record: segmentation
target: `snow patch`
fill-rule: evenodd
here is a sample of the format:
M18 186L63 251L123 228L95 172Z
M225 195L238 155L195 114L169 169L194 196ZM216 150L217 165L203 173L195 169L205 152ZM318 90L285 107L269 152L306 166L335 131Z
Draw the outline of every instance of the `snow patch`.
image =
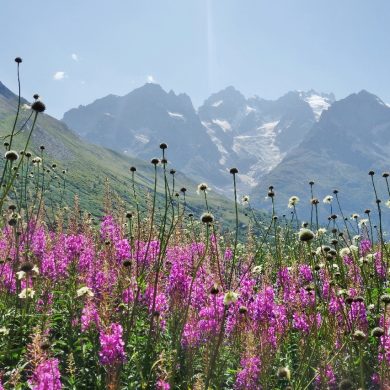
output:
M219 160L220 165L225 165L227 160L228 152L224 147L222 142L216 135L214 130L211 126L211 123L203 121L202 120L202 124L206 129L207 133L212 141L216 146L221 156Z
M214 102L212 105L212 107L219 107L223 102L223 100L221 100Z
M245 110L246 115L250 114L251 112L255 112L256 110L256 109L247 105L246 108L246 112Z
M312 109L316 119L318 121L323 111L328 109L329 108L331 104L328 99L324 98L325 97L318 95L314 94L304 98L304 102L305 101L309 104Z
M211 121L220 127L224 132L233 130L232 129L230 123L227 121L225 120L215 119Z
M185 119L183 114L167 111L169 116L175 119L178 119L185 120Z
M234 137L232 150L240 157L255 156L256 162L250 166L248 171L244 174L239 174L242 178L242 183L251 187L255 186L258 182L259 178L266 174L277 165L278 165L284 156L276 144L277 128L279 121L274 121L272 122L268 122L257 128L255 132L250 135L242 135Z
M246 174L242 174L242 172L238 177L239 179L242 183L250 188L256 187L255 186L259 183L251 176Z

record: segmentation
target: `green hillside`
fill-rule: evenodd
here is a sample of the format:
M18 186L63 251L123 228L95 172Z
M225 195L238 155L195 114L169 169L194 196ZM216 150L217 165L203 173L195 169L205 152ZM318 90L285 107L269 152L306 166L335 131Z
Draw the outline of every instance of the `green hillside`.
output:
M47 166L51 167L53 163L57 165L58 181L62 180L62 170L66 170L66 183L65 198L68 205L72 205L74 196L78 195L81 208L97 216L103 215L103 200L107 179L113 193L117 194L119 199L123 200L126 206L130 208L135 203L132 195L130 166L135 166L137 170L135 176L138 196L144 208L148 192L152 193L154 182L154 166L150 163L126 156L105 148L89 144L80 138L63 123L48 115L40 114L32 136L29 148L33 155L40 155L40 146L45 145L44 160ZM168 171L172 168L178 169L175 175L175 193L183 187L187 188L186 197L189 211L198 216L205 210L204 200L203 196L196 193L197 184L179 172L180 167L171 167L168 162ZM9 134L15 117L16 107L16 96L7 91L3 85L0 89L0 134L2 138ZM209 206L219 219L223 219L226 224L230 225L234 219L234 203L212 191L208 194ZM14 149L20 150L23 146L28 133L27 127L17 137ZM163 172L161 165L158 169L158 190L160 201L164 190ZM24 109L21 113L17 128L21 126L31 111ZM161 157L161 151L156 143L155 157ZM170 183L172 184L172 175L168 174ZM166 152L169 162L169 147ZM179 199L183 198L181 194Z

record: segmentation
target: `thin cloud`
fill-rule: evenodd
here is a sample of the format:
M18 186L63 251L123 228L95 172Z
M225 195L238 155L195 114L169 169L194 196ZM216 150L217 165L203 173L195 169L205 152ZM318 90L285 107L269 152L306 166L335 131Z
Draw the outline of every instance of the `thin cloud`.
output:
M77 62L79 61L78 55L76 53L72 53L71 56L72 59Z
M66 77L66 73L63 71L58 71L54 73L53 78L53 79L57 81L62 80Z

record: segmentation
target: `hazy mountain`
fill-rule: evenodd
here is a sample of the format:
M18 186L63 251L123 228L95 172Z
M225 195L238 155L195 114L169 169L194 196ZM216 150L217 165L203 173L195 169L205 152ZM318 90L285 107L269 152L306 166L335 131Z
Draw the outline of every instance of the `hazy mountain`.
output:
M386 200L389 196L384 187L384 180L379 174L390 169L390 107L376 96L365 91L361 91L336 102L327 110L323 112L320 120L316 123L297 148L293 149L273 170L262 179L262 183L252 191L258 205L265 205L264 196L269 185L274 185L276 193L276 199L282 209L286 209L288 198L293 195L298 195L307 205L310 199L309 181L314 180L315 195L321 199L328 194L332 194L333 189L338 189L346 212L363 212L365 208L373 208L375 200L368 171L372 170L376 171L375 179L378 184L380 198Z
M109 179L112 188L128 208L133 202L130 186L130 177L129 166L137 167L136 178L140 193L140 200L144 208L146 201L146 192L152 191L154 180L154 169L151 163L89 143L67 127L64 123L48 115L44 114L38 117L37 125L33 132L32 141L29 148L32 152L39 154L39 145L45 145L44 160L49 168L52 163L56 163L59 177L63 169L67 169L66 180L66 200L72 204L74 195L79 195L82 208L96 214L102 214L103 198L105 190L105 178ZM17 104L17 96L0 82L0 137L9 134L15 116ZM196 193L197 184L177 170L176 175L176 188L187 187L188 208L199 214L205 210L204 199ZM209 195L210 206L218 218L222 218L229 223L234 219L233 213L234 209L232 202L212 191ZM24 144L28 130L28 128L15 138L15 150L20 150ZM158 190L160 194L164 191L161 170L159 167L159 181ZM150 150L153 156L161 153L157 141ZM29 115L29 110L22 109L19 124ZM191 108L188 99L184 97L181 101L183 107ZM109 112L110 108L108 102L104 107L103 113ZM115 97L111 96L106 101L115 101ZM107 133L101 136L109 139ZM23 104L28 102L22 99Z
M159 85L150 83L143 86L122 97L110 95L85 106L81 106L64 114L63 121L71 128L91 142L145 159L154 157L156 145L166 141L169 145L169 160L185 173L198 180L205 180L221 190L231 188L231 178L228 172L233 165L240 169L240 185L243 191L247 191L258 183L261 177L275 167L290 150L297 146L319 117L320 113L334 101L333 95L319 94L313 91L305 92L290 92L276 101L266 100L255 97L247 99L238 91L230 87L210 96L196 113L189 97L184 94L176 95L173 91L165 92Z
M321 94L311 91L305 93L296 91L288 93L275 101L267 100L256 97L247 99L239 92L232 87L228 88L210 96L199 109L199 115L212 141L217 145L220 155L219 162L221 171L232 166L239 167L242 188L246 190L257 184L262 177L276 166L290 150L299 144L319 117L322 111L328 108L334 100L334 96Z
M148 160L156 155L156 150L161 142L169 144L168 159L175 167L199 180L205 179L217 182L222 179L215 170L218 165L218 151L216 145L210 141L205 128L202 125L189 97L184 94L177 95L171 90L168 94L158 84L148 83L123 97L110 95L85 106L81 106L65 113L63 120L67 125L89 141L101 145L111 148L125 154Z

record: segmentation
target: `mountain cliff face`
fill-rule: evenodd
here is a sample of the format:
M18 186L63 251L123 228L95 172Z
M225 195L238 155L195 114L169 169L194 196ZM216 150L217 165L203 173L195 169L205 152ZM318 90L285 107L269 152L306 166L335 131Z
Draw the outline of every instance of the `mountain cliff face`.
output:
M199 180L206 179L216 182L221 179L214 171L218 163L218 151L216 145L210 141L206 131L192 105L190 98L184 94L177 95L173 92L166 93L159 85L150 83L122 97L111 95L98 100L87 106L71 110L64 115L63 121L88 141L113 149L125 154L148 160L154 157L160 143L164 142L169 145L168 159L175 167Z
M232 87L227 88L213 95L199 108L199 115L212 141L217 145L220 155L219 161L221 170L234 166L239 167L240 171L241 186L247 190L259 183L262 177L269 172L281 162L284 156L300 143L303 138L310 130L324 109L327 109L334 100L333 95L320 95L311 90L307 93L299 92L290 92L275 101L267 100L256 97L247 99Z
M259 207L266 207L265 197L269 185L274 185L277 196L276 201L285 212L289 196L297 195L306 203L311 199L309 181L314 180L315 196L321 199L337 188L346 213L359 212L375 206L368 171L374 170L380 198L387 200L388 196L380 173L390 170L390 107L375 95L363 91L336 102L334 96L313 92L292 91L274 101L256 97L247 98L231 86L210 96L196 112L188 95L165 91L157 84L147 84L122 97L110 95L86 106L81 106L66 113L62 123L44 114L38 125L32 141L44 143L52 157L81 172L75 180L77 189L81 182L91 180L99 183L100 172L118 180L122 187L126 177L120 172L136 156L138 165L145 166L145 183L149 183L150 164L140 163L159 154L158 146L162 142L168 143L167 157L171 167L178 169L197 181L205 181L219 192L231 191L231 176L228 169L236 166L239 170L238 180L239 194L250 193L254 204ZM0 125L8 123L17 102L17 97L0 82ZM118 151L114 153L106 149L93 146L79 138L80 136L88 141Z
M177 95L171 91L167 93L158 84L147 84L122 97L110 95L85 106L81 106L65 113L63 120L70 127L90 142L109 147L120 152L146 159L153 157L153 151L161 141L169 144L169 157L173 164L187 174L199 180L206 180L222 191L231 187L231 179L228 171L233 165L240 169L240 185L243 191L247 191L258 184L259 180L279 163L288 152L298 145L319 117L322 111L328 108L335 98L331 95L318 94L313 91L305 92L291 92L275 101L266 100L255 97L247 99L238 91L230 87L210 96L196 113L189 97L184 94Z
M332 189L338 189L346 212L362 212L367 208L373 208L375 200L368 171L373 170L378 174L390 170L390 108L376 96L365 91L361 91L335 103L327 110L304 138L298 147L292 150L273 170L263 177L262 184L254 188L252 193L257 200L258 205L264 205L264 195L269 185L274 185L279 204L285 209L290 195L298 195L304 201L308 202L310 198L309 180L316 182L314 187L316 196L321 199L328 194L332 194ZM380 175L374 175L379 189L379 197L385 200L389 198L384 187L384 181Z
M108 179L112 189L119 196L112 199L117 208L124 206L131 208L134 201L131 195L129 166L134 166L138 169L135 176L142 208L146 207L146 193L153 190L154 182L154 168L151 163L123 153L119 153L103 147L92 144L84 140L64 123L46 114L38 115L38 119L29 148L33 154L40 153L39 146L45 144L44 161L49 168L52 163L56 163L59 176L63 169L67 169L66 180L66 199L69 204L73 204L73 196L78 194L82 209L89 211L96 215L101 215L103 211L103 198L105 191L105 180ZM0 136L3 137L9 133L15 117L18 97L0 82ZM196 193L197 182L191 180L178 170L175 175L176 187L187 187L186 197L189 209L198 216L205 210L204 199ZM209 196L209 203L216 217L230 225L234 219L234 205L226 198L213 191ZM20 150L26 141L27 133L26 129L15 138L15 149ZM108 102L90 112L98 115L101 109L103 113L112 112L119 113ZM159 203L164 190L162 175L162 168L158 166L158 195ZM101 122L97 118L95 122L84 121L86 131L91 132ZM150 151L153 157L157 154L159 156L161 152L158 142L152 142ZM18 124L22 124L30 113L22 108ZM191 114L191 106L188 98L179 99L183 105L183 113L185 106ZM102 136L110 146L110 134L102 131L108 129L101 124ZM110 96L106 102L116 101L116 97ZM168 96L168 100L178 98ZM24 98L21 104L28 103ZM196 114L194 120L196 122Z

